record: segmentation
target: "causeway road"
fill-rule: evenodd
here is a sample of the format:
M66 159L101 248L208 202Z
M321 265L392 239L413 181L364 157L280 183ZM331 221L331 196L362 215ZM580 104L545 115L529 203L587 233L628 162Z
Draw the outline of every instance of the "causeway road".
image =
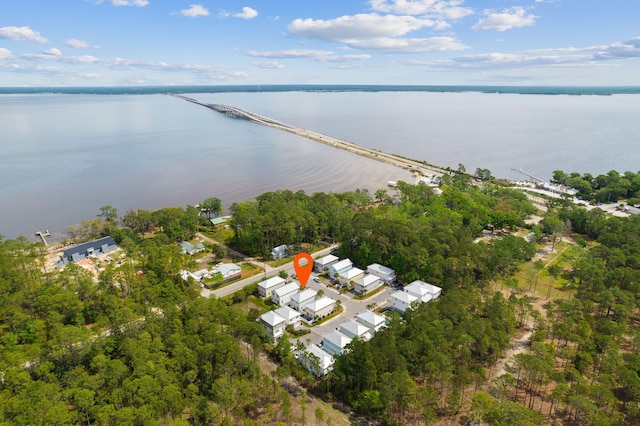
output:
M449 172L442 168L394 154L387 153L376 149L368 148L321 133L287 124L252 112L228 105L218 104L210 104L195 99L180 95L172 95L178 98L209 108L234 118L246 120L259 124L289 132L299 136L337 148L409 171L419 176L440 176Z

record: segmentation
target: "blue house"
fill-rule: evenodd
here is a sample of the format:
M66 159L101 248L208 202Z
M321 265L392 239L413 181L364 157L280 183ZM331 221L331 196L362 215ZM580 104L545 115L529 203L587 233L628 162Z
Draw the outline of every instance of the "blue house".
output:
M66 264L70 262L76 262L87 258L91 256L108 253L116 249L116 245L113 239L109 236L68 248L64 251L58 264Z

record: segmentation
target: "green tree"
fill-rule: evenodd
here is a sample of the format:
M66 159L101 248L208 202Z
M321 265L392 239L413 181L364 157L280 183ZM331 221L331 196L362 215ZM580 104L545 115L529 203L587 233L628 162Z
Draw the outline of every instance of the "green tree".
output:
M222 213L223 207L221 200L215 197L211 197L204 200L199 206L200 210L205 213L206 216L209 220L213 217L218 217Z

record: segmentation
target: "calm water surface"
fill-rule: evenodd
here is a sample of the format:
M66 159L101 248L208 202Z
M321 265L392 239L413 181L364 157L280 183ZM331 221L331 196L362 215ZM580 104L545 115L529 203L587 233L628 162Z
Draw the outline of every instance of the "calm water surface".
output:
M167 95L32 95L0 95L0 234L12 238L46 228L59 235L67 226L96 216L100 206L111 204L122 214L130 209L193 205L212 195L221 199L226 207L264 192L279 189L340 192L360 188L374 189L385 187L388 180L412 180L407 172L277 130L229 118L208 109ZM477 167L488 168L498 177L522 178L510 169L519 168L547 180L555 169L599 174L613 169L640 171L640 95L589 96L408 92L277 92L273 93L202 93L189 96L205 101L238 106L285 122L325 133L363 145L427 161L436 165L456 167L460 162L471 172Z

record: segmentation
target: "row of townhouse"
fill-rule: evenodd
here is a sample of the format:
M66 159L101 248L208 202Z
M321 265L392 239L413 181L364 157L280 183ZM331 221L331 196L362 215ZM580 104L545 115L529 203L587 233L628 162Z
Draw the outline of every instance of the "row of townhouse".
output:
M340 259L332 254L327 256L314 260L314 270L319 273L327 272L330 278L336 279L345 286L347 286L354 282L354 292L357 294L365 295L385 284L395 283L396 279L396 275L394 270L385 266L375 263L368 266L366 271L359 268L355 267L350 259Z
M324 376L330 371L334 363L336 356L342 355L345 351L349 343L356 337L367 342L377 332L381 330L385 325L385 318L369 310L365 310L357 314L354 319L350 319L344 322L335 330L324 335L321 346L314 344L309 344L303 352L299 354L299 360L309 371L318 376Z
M312 299L303 304L289 305L284 305L275 310L267 312L260 317L260 321L273 340L276 341L282 336L287 325L293 325L296 329L300 324L303 317L308 321L315 321L329 315L336 308L336 301L326 296L317 297L317 292L308 289L298 292L295 296L302 295L304 292L304 297L312 296Z
M402 314L416 304L429 302L430 301L439 298L441 294L441 288L427 283L420 280L415 280L401 290L394 292L391 296L391 308Z

